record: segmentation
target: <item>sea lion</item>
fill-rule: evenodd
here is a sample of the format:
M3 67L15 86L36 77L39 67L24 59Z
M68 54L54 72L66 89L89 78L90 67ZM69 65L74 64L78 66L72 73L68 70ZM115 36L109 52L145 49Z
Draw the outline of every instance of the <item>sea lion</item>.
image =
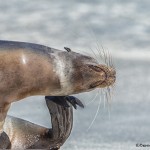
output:
M72 129L73 121L73 114L72 107L70 107L69 102L67 107L58 105L53 100L57 101L57 97L50 97L50 96L46 99L46 103L49 110L49 112L51 116L52 128L48 129L50 128L43 127L22 119L7 115L4 126L4 131L1 136L0 144L0 148L3 149L47 149L56 150L60 148L69 136ZM59 101L63 101L66 97L59 97ZM76 99L75 97L70 97L70 96L67 98ZM48 119L50 118L46 118L44 119Z
M59 96L63 96L85 92L92 90L96 88L103 88L111 85L115 82L116 78L116 74L115 69L109 66L103 64L99 64L94 58L77 53L74 52L69 49L66 51L62 51L42 45L30 43L10 41L0 41L0 103L0 133L4 132L3 131L3 126L6 115L11 103L22 99L29 96L38 95Z

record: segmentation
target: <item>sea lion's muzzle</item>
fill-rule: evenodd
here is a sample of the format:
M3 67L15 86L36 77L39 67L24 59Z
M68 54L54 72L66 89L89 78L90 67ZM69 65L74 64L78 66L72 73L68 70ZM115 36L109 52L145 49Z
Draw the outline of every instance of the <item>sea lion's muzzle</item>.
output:
M106 66L100 66L102 67L104 72L105 72L106 77L104 81L103 83L102 81L102 85L101 83L100 88L108 87L114 84L116 80L116 72L114 68Z
M94 75L95 80L93 82L90 86L90 88L102 88L107 87L113 85L116 79L116 72L114 68L106 66L107 65L96 65L98 66L92 65L88 65L89 68L92 69L92 72Z

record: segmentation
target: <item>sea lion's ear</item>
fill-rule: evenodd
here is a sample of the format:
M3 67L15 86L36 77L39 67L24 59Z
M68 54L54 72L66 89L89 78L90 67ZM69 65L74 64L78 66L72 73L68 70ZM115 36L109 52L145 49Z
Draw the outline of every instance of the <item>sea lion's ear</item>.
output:
M65 50L67 50L67 52L71 52L71 49L67 47L64 47Z

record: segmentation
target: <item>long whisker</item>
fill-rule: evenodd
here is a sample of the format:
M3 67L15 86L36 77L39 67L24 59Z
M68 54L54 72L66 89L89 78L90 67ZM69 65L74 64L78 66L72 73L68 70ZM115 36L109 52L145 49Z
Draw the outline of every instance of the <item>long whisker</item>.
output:
M111 88L111 92L112 98L115 92L115 84L113 84Z
M99 93L99 91L98 91L94 98L85 105L87 105L92 104L90 103L94 102L97 97Z
M107 60L110 68L111 66L112 68L113 63L112 60L112 55L111 55L109 50L107 48L107 53L106 51L107 55Z
M110 118L110 110L111 106L110 108L111 105L110 104L108 91L107 90L105 95L108 103L107 102L108 106L108 110L109 120Z
M106 51L102 45L101 44L103 58L106 65L107 64L108 66L107 59Z
M93 55L97 62L99 62L99 60L96 54L92 48L90 46L89 48L91 51Z
M109 55L107 50L105 50L106 63L108 67L109 65L110 67L109 60Z
M98 106L95 116L88 129L87 128L87 132L92 126L97 117L98 113L100 109L101 101L101 94L100 97Z
M112 66L110 67L115 68L114 65L115 67L114 59L112 55L111 56L111 64Z
M109 95L108 100L110 99L110 102L112 98L111 91L110 87L107 87L108 97Z
M104 94L104 89L101 89L101 92L102 98L104 101L103 105L104 103L104 108L105 110L106 102Z
M97 51L98 51L100 57L105 64L107 64L107 60L106 59L107 59L107 55L106 56L105 50L102 45L100 46L99 43L97 42L99 40L95 37L96 38ZM102 50L101 50L102 47ZM101 47L101 48L100 47Z
M108 50L109 54L109 57L110 67L113 67L113 63L112 56Z
M108 66L111 67L111 58L110 53L107 49L107 56Z
M97 50L99 55L103 62L103 56L101 52L100 48L97 42L96 43L97 46L96 49Z
M107 49L106 51L107 61L107 63L110 68L111 64L110 57L110 53Z
M103 100L103 95L104 91L103 90L105 89L101 88L99 89L100 93L100 94Z
M96 39L94 41L96 43L96 46L94 46L98 53L98 56L100 56L101 59L100 60L105 63L103 58L103 55L101 51L100 46L97 41L98 41L97 37L95 36L96 35L92 29L89 30L90 31L90 34L92 36L93 39ZM97 57L97 56L96 56ZM99 60L99 59L98 59ZM99 62L99 61L98 61Z
M107 57L105 56L100 48L98 48L99 54L100 59L101 57L101 62L105 64L106 64L105 58Z

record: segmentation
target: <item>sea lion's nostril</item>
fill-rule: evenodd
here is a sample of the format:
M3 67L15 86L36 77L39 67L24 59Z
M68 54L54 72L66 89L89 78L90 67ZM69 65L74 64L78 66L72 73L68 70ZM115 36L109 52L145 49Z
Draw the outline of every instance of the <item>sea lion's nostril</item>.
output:
M101 72L100 75L100 79L105 80L106 79L106 75L105 72Z

